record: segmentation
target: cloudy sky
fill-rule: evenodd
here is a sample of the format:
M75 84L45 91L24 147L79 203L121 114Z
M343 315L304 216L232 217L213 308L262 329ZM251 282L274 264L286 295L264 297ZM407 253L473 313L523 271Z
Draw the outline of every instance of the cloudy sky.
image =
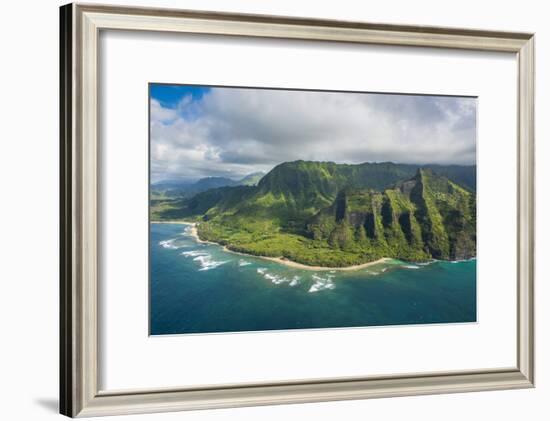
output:
M189 181L208 176L221 176L236 179L257 171L266 172L281 162L301 159L347 163L378 162L388 161L404 163L474 164L476 151L476 98L379 94L206 87L150 84L151 150L151 181L155 182L166 179L183 179Z

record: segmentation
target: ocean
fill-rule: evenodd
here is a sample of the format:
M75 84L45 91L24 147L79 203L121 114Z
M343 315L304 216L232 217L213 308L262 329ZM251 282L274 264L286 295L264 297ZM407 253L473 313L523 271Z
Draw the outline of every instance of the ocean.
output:
M255 257L228 252L218 245L199 243L191 236L189 225L151 223L150 228L150 280L149 288L150 334L154 335L323 328L332 328L476 322L476 259L455 262L435 261L426 264L416 264L394 260L354 271L312 271L292 268L282 264Z

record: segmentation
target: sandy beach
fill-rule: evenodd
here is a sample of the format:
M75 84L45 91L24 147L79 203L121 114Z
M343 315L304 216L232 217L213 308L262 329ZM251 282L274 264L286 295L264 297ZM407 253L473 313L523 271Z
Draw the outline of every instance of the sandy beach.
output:
M190 227L191 225L190 232L191 236L193 236L195 240L199 243L211 244L215 244L218 245L217 243L204 240L200 239L198 235L197 226L197 224L195 223L189 223Z
M344 267L333 267L311 266L295 262L287 259L283 257L276 257L278 258L259 256L253 256L279 263L283 264L287 266L299 269L314 271L352 271L366 268L370 266L387 262L393 260L390 258L382 258L375 261L369 262L362 264Z
M352 271L366 268L370 266L391 261L393 259L384 257L375 261L369 262L363 264L344 267L334 267L312 266L299 263L283 257L272 257L248 254L231 250L224 246L223 247L224 251L244 256L257 258L274 262L298 269L314 271ZM199 242L205 242L199 239L198 239ZM212 244L217 244L212 242L208 242Z
M369 262L362 264L344 267L333 267L313 266L307 265L292 261L283 257L274 257L260 256L234 251L229 249L225 246L223 246L224 251L250 257L254 257L282 264L293 268L314 271L351 271L363 269L374 265L383 263L393 260L390 258L382 258L375 261ZM159 223L180 224L189 225L191 226L189 234L198 242L201 243L217 244L217 243L200 239L197 230L197 223L181 221L152 221L152 223Z

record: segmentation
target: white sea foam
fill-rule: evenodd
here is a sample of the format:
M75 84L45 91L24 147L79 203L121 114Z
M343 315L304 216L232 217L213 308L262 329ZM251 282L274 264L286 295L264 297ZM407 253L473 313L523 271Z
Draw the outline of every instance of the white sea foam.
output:
M335 276L328 275L324 278L318 275L314 274L311 278L315 281L308 291L309 292L317 292L326 289L334 289L335 287L334 282L333 284L332 280Z
M292 286L296 286L298 283L300 279L300 277L298 276L294 276L290 282L289 285Z
M280 276L272 274L266 272L266 273L263 274L264 278L276 285L281 284L287 282L291 282L287 278Z
M366 273L371 275L375 275L375 276L380 274L380 272L369 270L365 270Z
M242 267L243 266L247 266L251 264L251 263L246 261L242 259L240 259L238 264Z
M300 276L293 276L292 278L288 278L284 276L271 273L267 272L267 268L258 268L257 271L260 274L267 280L276 285L287 283L291 286L297 285L299 280L300 280Z
M204 251L198 250L194 250L190 251L182 252L181 254L187 257L207 256L209 256L209 253Z
M280 276L267 273L265 273L264 276L264 278L272 282L272 283L277 285L283 283L288 282L290 281L286 278Z
M463 259L453 260L449 262L455 264L458 263L463 263L475 260L477 258L474 257L474 258Z
M216 268L228 262L226 261L219 261L213 260L212 256L208 252L199 250L188 251L180 253L186 257L191 257L193 261L197 262L201 267L198 271L204 271Z
M226 263L228 261L212 261L210 262L203 262L202 265L201 269L198 270L200 271L205 271L213 269L218 267Z
M409 269L420 269L420 267L415 265L403 265L400 267L404 268Z
M168 249L178 249L182 247L175 244L175 242L179 239L175 238L174 239L164 240L160 241L159 244L162 247Z
M202 255L194 258L193 260L198 262L199 263L201 267L198 271L205 271L209 270L214 269L228 262L226 261L216 261L212 259L212 256L208 255Z

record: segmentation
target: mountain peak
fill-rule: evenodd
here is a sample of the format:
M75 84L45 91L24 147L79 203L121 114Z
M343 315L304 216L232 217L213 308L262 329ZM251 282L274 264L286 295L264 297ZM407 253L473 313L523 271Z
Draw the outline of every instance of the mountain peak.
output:
M431 258L444 259L460 259L475 256L475 195L460 187L445 177L435 173L430 169L419 168L414 176L382 191L351 189L345 188L339 191L331 205L319 211L307 224L310 237L317 241L326 241L337 249L350 252L362 247L377 250L382 255L387 255L406 260L419 260Z
M455 180L472 180L475 191L475 168L421 167L413 165L386 163L341 164L300 160L280 164L263 176L257 185L245 186L234 185L206 190L184 201L171 203L172 208L165 212L160 205L160 219L175 215L200 219L199 234L201 238L226 244L231 250L276 257L281 256L306 264L332 266L350 265L386 257L417 261L431 258L442 259L458 259L474 256L476 251L475 228L475 193L459 185Z

